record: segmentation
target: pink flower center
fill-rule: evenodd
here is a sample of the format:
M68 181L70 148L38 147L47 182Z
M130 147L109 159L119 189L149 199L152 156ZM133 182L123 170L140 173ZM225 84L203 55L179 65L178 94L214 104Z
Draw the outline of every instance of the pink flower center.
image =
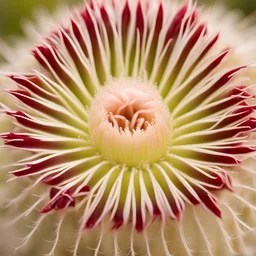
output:
M132 99L134 100L129 100L120 104L115 106L117 108L113 111L109 111L109 115L108 120L113 126L119 129L124 130L129 129L131 133L135 130L146 130L149 125L153 123L154 117L154 113L153 109L144 109L139 107L142 107L138 103L139 99L137 98Z

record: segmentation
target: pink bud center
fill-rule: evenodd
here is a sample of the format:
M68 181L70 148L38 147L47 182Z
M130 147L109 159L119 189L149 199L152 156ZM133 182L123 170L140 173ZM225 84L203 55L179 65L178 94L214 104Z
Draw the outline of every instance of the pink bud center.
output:
M120 104L115 106L117 108L112 111L109 111L108 121L112 124L112 126L117 128L121 130L124 130L129 129L131 133L135 130L146 130L150 123L151 125L154 118L154 113L152 109L147 109L143 108L140 103L139 105L139 99L137 98L133 98L135 99L125 101Z

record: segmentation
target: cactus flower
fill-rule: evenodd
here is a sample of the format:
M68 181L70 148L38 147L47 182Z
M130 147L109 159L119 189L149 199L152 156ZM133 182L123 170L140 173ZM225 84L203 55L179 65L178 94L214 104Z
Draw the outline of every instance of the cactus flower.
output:
M47 226L56 232L50 253L52 256L65 229L68 214L78 225L77 235L70 233L65 235L76 237L73 246L73 255L84 255L83 251L92 246L91 254L98 255L185 255L255 255L256 248L253 243L254 227L256 223L255 190L255 172L253 168L256 147L254 137L256 127L255 108L255 91L252 74L253 64L235 58L236 48L222 40L222 34L208 29L205 13L192 2L188 1L181 5L165 0L92 0L71 14L68 20L59 25L31 51L38 65L28 73L15 73L10 70L7 75L18 87L5 91L17 100L15 108L8 108L3 105L3 112L12 119L16 128L12 131L1 133L1 137L10 153L12 148L28 152L27 156L14 163L13 182L18 183L25 179L28 185L13 202L36 193L30 205L19 217L28 218L32 212L37 212L39 216L28 236L24 240L25 244L47 218L53 215L57 217L57 225Z

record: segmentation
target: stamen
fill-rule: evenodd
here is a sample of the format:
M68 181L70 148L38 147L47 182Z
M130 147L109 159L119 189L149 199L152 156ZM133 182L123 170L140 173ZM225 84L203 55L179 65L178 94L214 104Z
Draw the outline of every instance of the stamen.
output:
M114 111L109 113L109 117L108 119L111 124L112 122L112 125L120 130L125 131L123 130L129 129L131 133L135 130L146 130L149 124L153 125L154 117L153 119L154 113L154 109L146 110L142 109L140 110L136 110L131 101L131 103L126 104L118 108L118 109L115 113Z

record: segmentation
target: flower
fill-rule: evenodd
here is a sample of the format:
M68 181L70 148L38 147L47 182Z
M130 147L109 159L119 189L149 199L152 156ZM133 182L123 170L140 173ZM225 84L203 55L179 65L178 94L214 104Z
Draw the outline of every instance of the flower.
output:
M40 208L38 220L24 241L25 244L50 214L58 219L55 238L50 254L54 254L59 238L64 234L72 239L72 232L65 230L65 221L70 217L80 226L72 254L77 255L79 250L89 246L94 248L95 254L114 255L124 254L153 255L233 255L236 251L241 255L254 255L256 250L253 241L255 218L255 173L252 166L255 158L254 134L256 121L254 114L255 104L254 84L245 77L254 66L234 58L235 49L225 43L220 34L208 30L207 22L196 5L189 1L180 6L165 0L109 0L95 1L91 0L71 15L68 23L59 26L31 52L42 68L33 70L29 73L9 73L8 77L17 84L18 88L7 92L19 101L14 109L5 109L5 114L14 120L17 130L0 134L7 148L19 149L31 153L15 164L16 170L12 172L16 182L26 179L29 184L17 199L32 195L31 206L19 216L23 217Z

